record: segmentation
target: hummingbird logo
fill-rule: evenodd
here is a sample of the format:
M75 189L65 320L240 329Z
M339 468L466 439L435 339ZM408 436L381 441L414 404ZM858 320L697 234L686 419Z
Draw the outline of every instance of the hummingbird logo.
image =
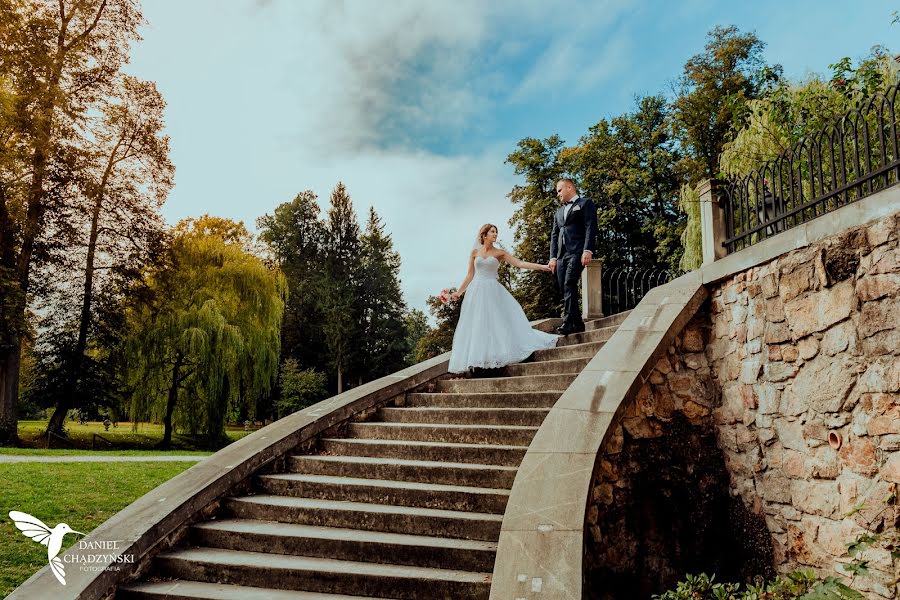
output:
M9 516L14 522L17 528L21 530L24 535L46 546L49 565L53 573L61 584L65 586L65 574L63 562L57 556L61 549L63 538L67 533L73 533L81 535L87 534L72 530L66 523L60 523L52 529L36 517L19 511L10 511Z

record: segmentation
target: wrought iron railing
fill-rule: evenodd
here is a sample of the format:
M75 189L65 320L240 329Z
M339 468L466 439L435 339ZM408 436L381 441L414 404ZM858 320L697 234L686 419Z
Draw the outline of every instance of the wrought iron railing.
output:
M646 294L649 290L673 279L674 274L668 270L651 269L613 268L608 270L604 270L601 275L601 286L602 308L603 314L607 316L619 313L634 308Z
M898 85L868 99L859 109L850 111L816 134L803 139L793 148L746 177L727 181L724 186L726 239L724 245L728 253L742 249L788 229L863 198L897 183L900 178L900 155L898 151Z

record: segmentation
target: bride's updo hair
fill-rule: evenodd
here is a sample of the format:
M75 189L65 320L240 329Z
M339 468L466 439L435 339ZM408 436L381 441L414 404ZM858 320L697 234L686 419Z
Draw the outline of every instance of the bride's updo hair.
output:
M495 225L488 223L484 225L479 229L478 237L478 241L480 244L484 244L484 239L486 235L491 228L497 228Z

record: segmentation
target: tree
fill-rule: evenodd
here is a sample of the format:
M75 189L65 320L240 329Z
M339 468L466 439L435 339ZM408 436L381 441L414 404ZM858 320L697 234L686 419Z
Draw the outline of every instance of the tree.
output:
M80 380L89 373L85 357L92 320L92 306L98 260L105 258L106 265L98 268L108 268L113 261L135 260L135 254L144 255L159 237L162 225L158 210L165 200L173 181L174 167L169 159L168 137L162 133L164 101L153 83L123 76L119 98L103 103L102 116L94 132L94 143L90 153L90 166L82 176L88 212L87 239L84 259L81 306L77 328L77 336L67 362L67 386L69 390L78 390L81 386ZM48 430L61 435L65 416L80 394L64 393L58 397L56 408L48 424Z
M289 358L283 361L279 378L280 395L276 405L278 417L282 418L292 413L312 405L323 399L327 396L327 378L324 373L311 369L301 370L298 363L295 359Z
M553 216L558 205L555 193L555 183L566 173L559 160L564 143L556 134L546 139L526 138L517 143L518 149L508 155L506 162L513 165L516 174L525 176L525 185L515 185L509 195L510 200L516 206L509 223L514 229L515 255L521 259L530 262L545 263L549 260L550 240ZM528 317L532 319L561 314L561 296L554 278L535 271L528 271L518 277L513 292ZM434 344L435 340L444 338L444 333L435 332L427 343ZM437 343L427 354L444 346ZM436 308L428 301L434 315Z
M423 361L451 350L453 338L460 315L462 302L451 302L447 304L443 304L438 296L429 296L426 301L432 314L435 318L437 325L420 338L416 348L416 362ZM454 287L450 291L455 291Z
M161 418L164 424L163 446L170 445L174 424L185 426L192 433L203 433L212 447L224 440L224 425L227 414L237 415L270 390L278 374L280 346L279 341L285 290L283 276L265 265L261 259L245 252L237 242L205 233L203 226L211 221L201 219L197 229L183 223L176 230L167 267L149 275L151 293L148 299L130 311L128 318L132 333L128 342L130 385L132 389L132 413L135 418ZM238 232L237 239L246 238L240 227L229 226L226 230Z
M425 313L417 309L410 309L406 314L404 319L406 328L406 345L409 350L404 360L407 366L418 362L417 350L420 340L431 330Z
M404 318L406 307L400 286L399 271L401 264L400 256L394 251L391 236L385 232L383 224L374 207L370 207L366 229L360 239L361 247L360 296L363 328L359 368L369 381L389 374L405 367L405 357L409 351L406 324Z
M362 317L359 299L361 291L360 264L360 229L351 199L344 185L339 182L332 192L325 227L325 243L324 259L327 266L327 276L322 284L321 308L324 319L324 330L330 365L337 377L337 394L343 393L345 380L354 371L359 350L357 343L363 333L361 325Z
M744 126L735 132L732 140L724 145L720 161L722 172L729 176L736 177L748 175L765 163L792 149L803 139L816 134L833 124L848 111L858 107L869 98L878 93L882 93L900 80L897 63L886 49L876 45L854 70L848 57L831 65L833 72L830 82L816 74L799 83L783 80L762 96L748 102L748 117Z
M679 239L684 224L677 207L679 188L684 176L681 166L681 156L671 132L670 114L665 99L660 96L647 96L637 100L636 111L615 117L610 121L604 119L591 128L589 134L581 138L578 145L562 153L567 168L580 181L582 193L593 200L597 206L599 228L598 243L594 257L603 260L607 268L626 266L641 268L663 267L676 268L681 255Z
M285 276L289 291L282 331L282 350L284 358L295 358L299 365L322 371L327 370L327 358L321 350L325 345L322 289L326 275L326 264L323 251L325 233L323 224L318 220L319 208L316 202L316 195L311 191L303 191L291 201L280 204L271 215L267 214L257 220L261 240L265 243L275 262Z
M0 273L8 314L0 323L5 329L0 335L0 442L15 439L22 332L25 325L26 298L31 291L33 260L41 261L42 243L53 240L44 236L48 216L64 197L58 192L71 182L80 128L98 99L109 95L118 69L126 60L130 43L138 38L137 29L143 20L135 0L57 0L0 0L0 76L12 101L11 108L2 111L3 157L0 161Z
M679 94L674 103L675 124L684 149L688 156L689 183L695 184L704 177L715 177L719 171L719 159L723 146L746 119L747 102L758 97L766 87L778 81L781 75L781 66L768 66L761 55L765 45L754 33L742 33L734 26L717 26L709 32L704 52L694 56L686 62L679 83Z

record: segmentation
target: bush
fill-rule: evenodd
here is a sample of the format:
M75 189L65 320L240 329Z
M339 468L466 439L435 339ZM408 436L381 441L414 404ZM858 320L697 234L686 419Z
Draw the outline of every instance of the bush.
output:
M327 397L326 378L325 374L314 369L300 369L299 364L296 359L290 358L283 361L279 377L280 397L276 402L276 409L280 418L309 406Z

